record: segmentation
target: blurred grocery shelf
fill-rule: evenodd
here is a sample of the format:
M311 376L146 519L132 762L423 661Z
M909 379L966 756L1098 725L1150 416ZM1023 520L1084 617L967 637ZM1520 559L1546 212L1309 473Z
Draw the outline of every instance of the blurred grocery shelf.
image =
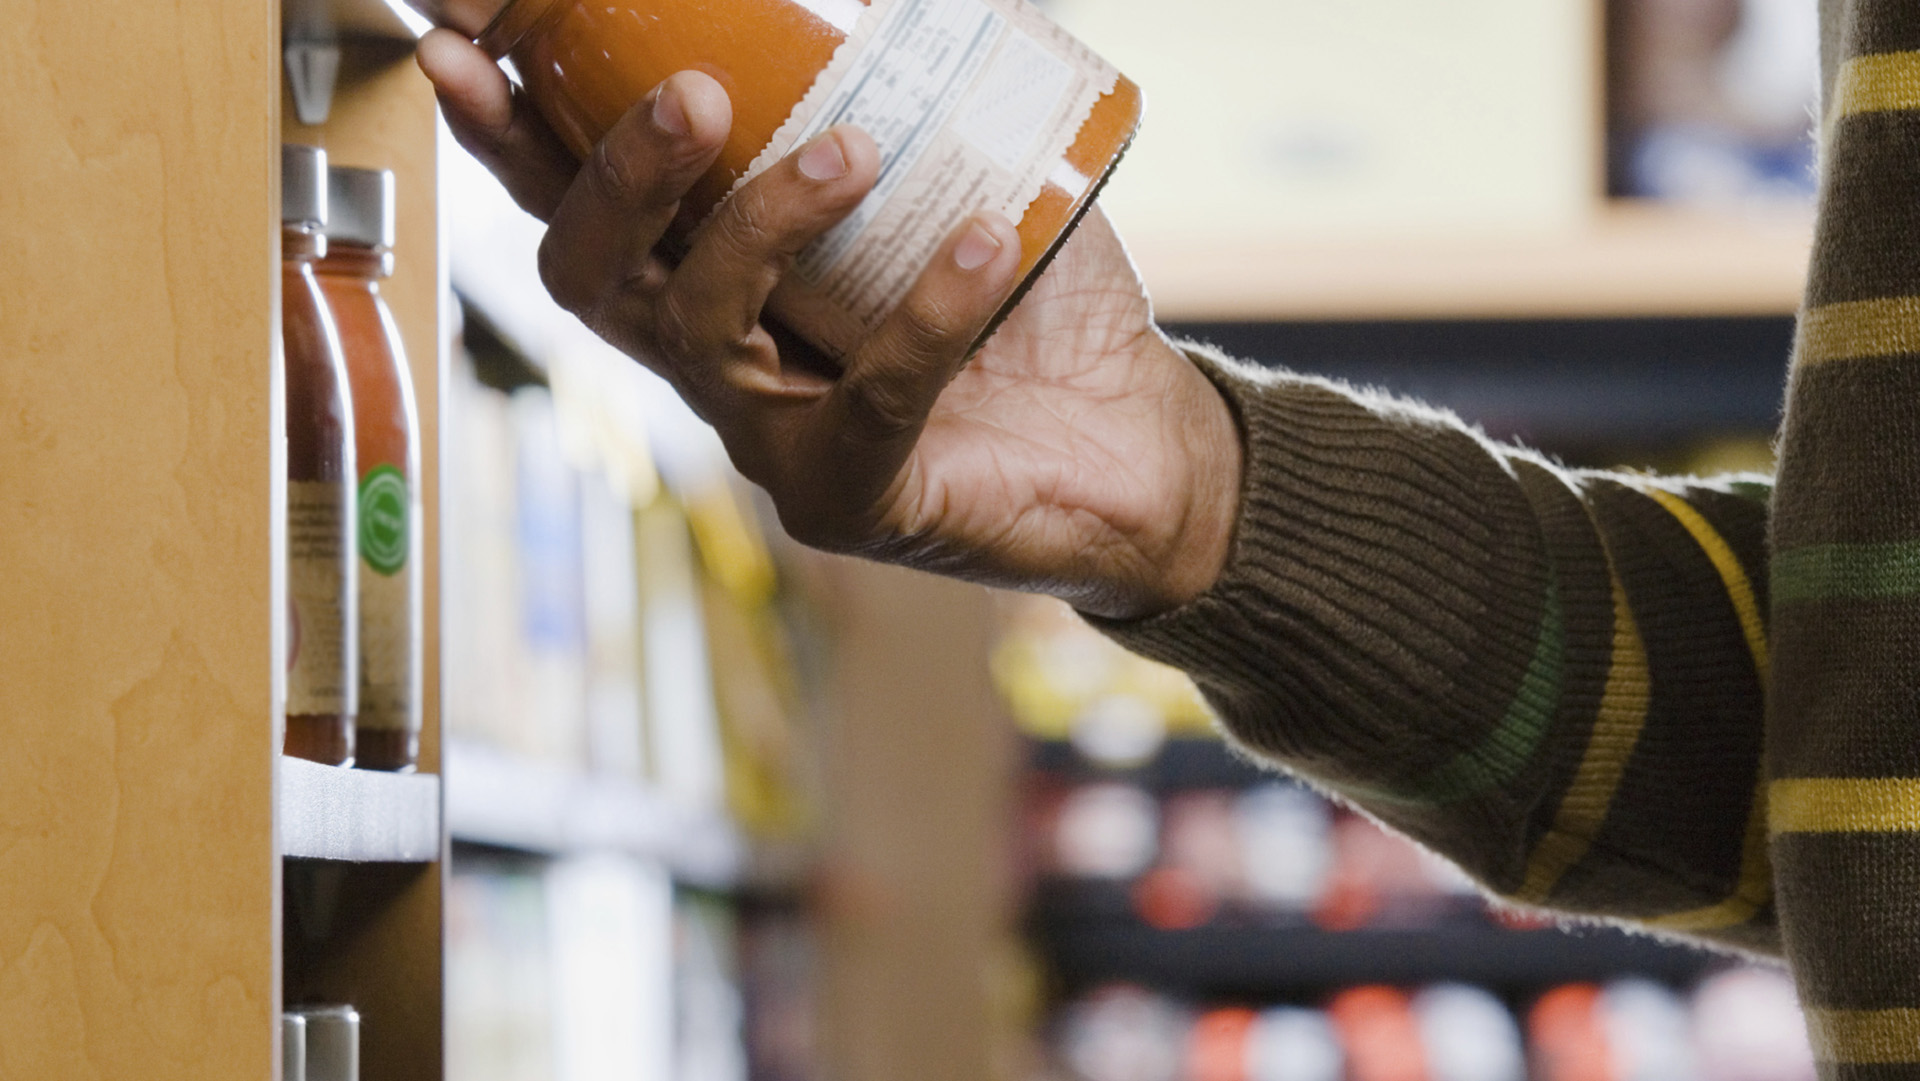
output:
M794 886L804 872L804 859L799 853L750 843L733 821L718 811L692 811L639 783L527 760L468 741L450 740L446 751L448 831L455 842L554 856L606 853L624 854L664 864L682 884L709 889L777 890Z
M1189 996L1267 999L1322 992L1331 987L1376 983L1404 985L1456 980L1506 989L1637 976L1677 985L1694 981L1726 959L1705 952L1606 927L1513 930L1483 918L1454 916L1425 926L1375 927L1349 931L1324 931L1303 919L1223 918L1193 929L1161 931L1130 913L1124 890L1078 883L1070 888L1042 890L1030 912L1030 930L1059 979L1070 988L1088 987L1116 981L1135 983Z

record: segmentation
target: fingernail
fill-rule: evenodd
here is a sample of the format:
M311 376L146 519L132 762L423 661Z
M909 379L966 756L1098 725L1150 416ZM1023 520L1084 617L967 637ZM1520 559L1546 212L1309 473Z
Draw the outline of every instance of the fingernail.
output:
M817 181L833 180L844 176L848 171L848 163L835 136L829 133L815 140L802 154L798 162L799 170L806 176Z
M690 135L690 125L683 105L678 94L671 87L663 86L658 92L653 105L652 120L657 127L668 134L678 137Z
M953 260L961 270L970 272L976 270L992 261L1003 247L1002 242L976 222L959 241L953 252Z

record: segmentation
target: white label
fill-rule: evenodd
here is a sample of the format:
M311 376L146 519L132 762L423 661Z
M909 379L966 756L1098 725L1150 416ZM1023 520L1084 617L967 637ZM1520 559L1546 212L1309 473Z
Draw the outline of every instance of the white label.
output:
M875 0L819 78L742 180L746 181L837 123L858 126L875 139L882 162L875 188L851 215L806 250L773 296L774 311L796 331L837 356L851 351L896 308L944 239L968 214L991 208L1017 221L1059 168L1097 102L1117 84L1118 72L1022 0Z
M354 505L351 484L345 481L292 481L288 483L287 572L290 626L286 714L293 716L355 714L358 696L356 604L357 560L353 543Z

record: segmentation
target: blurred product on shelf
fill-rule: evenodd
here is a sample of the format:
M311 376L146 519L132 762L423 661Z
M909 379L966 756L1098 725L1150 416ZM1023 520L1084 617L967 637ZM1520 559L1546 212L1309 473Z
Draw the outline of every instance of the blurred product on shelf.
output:
M1527 1066L1521 1028L1503 1002L1482 988L1458 984L1441 984L1422 989L1414 997L1412 1006L1425 1054L1427 1076L1433 1081L1527 1081Z
M730 898L677 891L658 868L637 860L602 855L550 861L498 853L471 853L459 860L447 892L448 1076L467 1081L583 1081L614 1076L703 1081L809 1081L813 1076L811 937L800 914L744 909Z
M1193 1022L1188 1012L1166 999L1133 987L1115 986L1067 1007L1058 1028L1057 1045L1063 1062L1083 1081L1182 1081L1184 1040Z
M551 951L546 896L536 864L470 857L459 859L446 887L447 1076L468 1081L549 1081L554 1075L554 1036Z
M327 248L314 271L338 331L353 404L356 460L359 680L355 764L363 768L410 772L417 763L422 725L423 613L421 466L417 415L410 372L397 326L379 285L393 270L395 231L395 177L391 171L332 166L328 170Z
M1817 1075L1793 983L1784 970L1754 968L1729 971L1706 981L1696 993L1693 1007L1694 1035L1700 1075L1705 1081L1810 1081Z
M314 263L327 252L328 189L325 152L315 147L282 146L281 190L281 358L285 397L286 480L285 542L288 607L285 629L287 656L285 753L331 765L352 763L359 682L358 673L356 444L348 376L339 333L314 273Z
M1332 988L1318 1001L1269 1006L1187 1003L1130 985L1109 985L1063 1005L1048 1028L1051 1056L1075 1081L1807 1081L1815 1074L1788 977L1772 968L1736 967L1707 978L1685 995L1646 980L1555 986L1536 994L1498 995L1485 988L1446 982L1409 990L1379 985Z
M791 604L747 493L720 467L689 467L683 450L672 483L662 483L647 442L645 394L660 391L632 378L640 370L613 353L560 354L547 368L553 386L489 387L471 357L455 363L449 437L469 467L450 475L447 571L450 732L455 739L474 740L530 762L644 783L687 812L730 817L758 836L791 840L810 822L811 768L804 750L805 709L784 606Z
M1135 911L1148 925L1169 931L1204 925L1220 916L1308 919L1328 931L1425 926L1481 906L1474 886L1458 869L1291 781L1275 778L1241 790L1209 788L1156 793L1126 779L1098 780L1064 786L1039 783L1032 820L1044 841L1041 873L1051 878L1105 881L1129 885Z
M1346 1054L1338 1033L1323 1012L1299 1007L1276 1007L1258 1013L1247 1047L1246 1074L1248 1081L1346 1081Z
M634 514L630 493L601 470L579 476L583 578L590 586L584 591L585 655L585 755L597 772L636 781L645 778L647 763L644 716L644 684L641 671L640 600Z
M514 480L517 559L527 696L519 722L530 757L568 766L586 767L586 641L580 475L565 455L552 395L542 387L523 387L513 391L508 414L516 451Z
M1613 0L1615 45L1612 101L1614 187L1617 194L1720 206L1812 199L1815 185L1813 127L1818 91L1817 6L1809 0Z
M1184 673L1128 653L1091 628L1060 602L1034 597L1008 597L1005 604L1005 629L993 658L994 679L1021 729L1036 740L1069 740L1088 760L1115 768L1139 765L1154 757L1169 737L1213 733L1211 714Z
M688 1081L748 1081L748 1063L743 1040L745 1032L745 1005L741 988L738 934L734 914L726 904L716 899L683 896L676 902L674 914L674 1077Z

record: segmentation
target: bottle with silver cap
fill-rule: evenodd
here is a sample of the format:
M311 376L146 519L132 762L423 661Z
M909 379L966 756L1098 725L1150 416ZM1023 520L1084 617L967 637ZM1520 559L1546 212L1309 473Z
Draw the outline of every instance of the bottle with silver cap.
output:
M417 762L421 726L422 614L420 456L416 407L409 367L395 320L382 294L381 281L392 273L395 228L395 177L390 171L334 166L328 169L329 217L324 230L328 248L314 269L340 336L354 409L357 467L360 681L355 763L363 768L410 771Z
M285 753L333 765L352 764L358 693L357 561L351 544L356 532L354 419L340 335L314 273L315 263L327 253L326 228L329 207L325 153L314 147L287 145L282 148L282 368L284 385L287 480L286 558L288 597L288 640Z
M358 1081L361 1017L353 1007L344 1005L298 1007L290 1013L303 1019L305 1027L305 1048L304 1081Z
M307 1056L306 1037L307 1028L305 1017L287 1012L281 1016L281 1051L282 1067L280 1081L306 1081L305 1065Z

